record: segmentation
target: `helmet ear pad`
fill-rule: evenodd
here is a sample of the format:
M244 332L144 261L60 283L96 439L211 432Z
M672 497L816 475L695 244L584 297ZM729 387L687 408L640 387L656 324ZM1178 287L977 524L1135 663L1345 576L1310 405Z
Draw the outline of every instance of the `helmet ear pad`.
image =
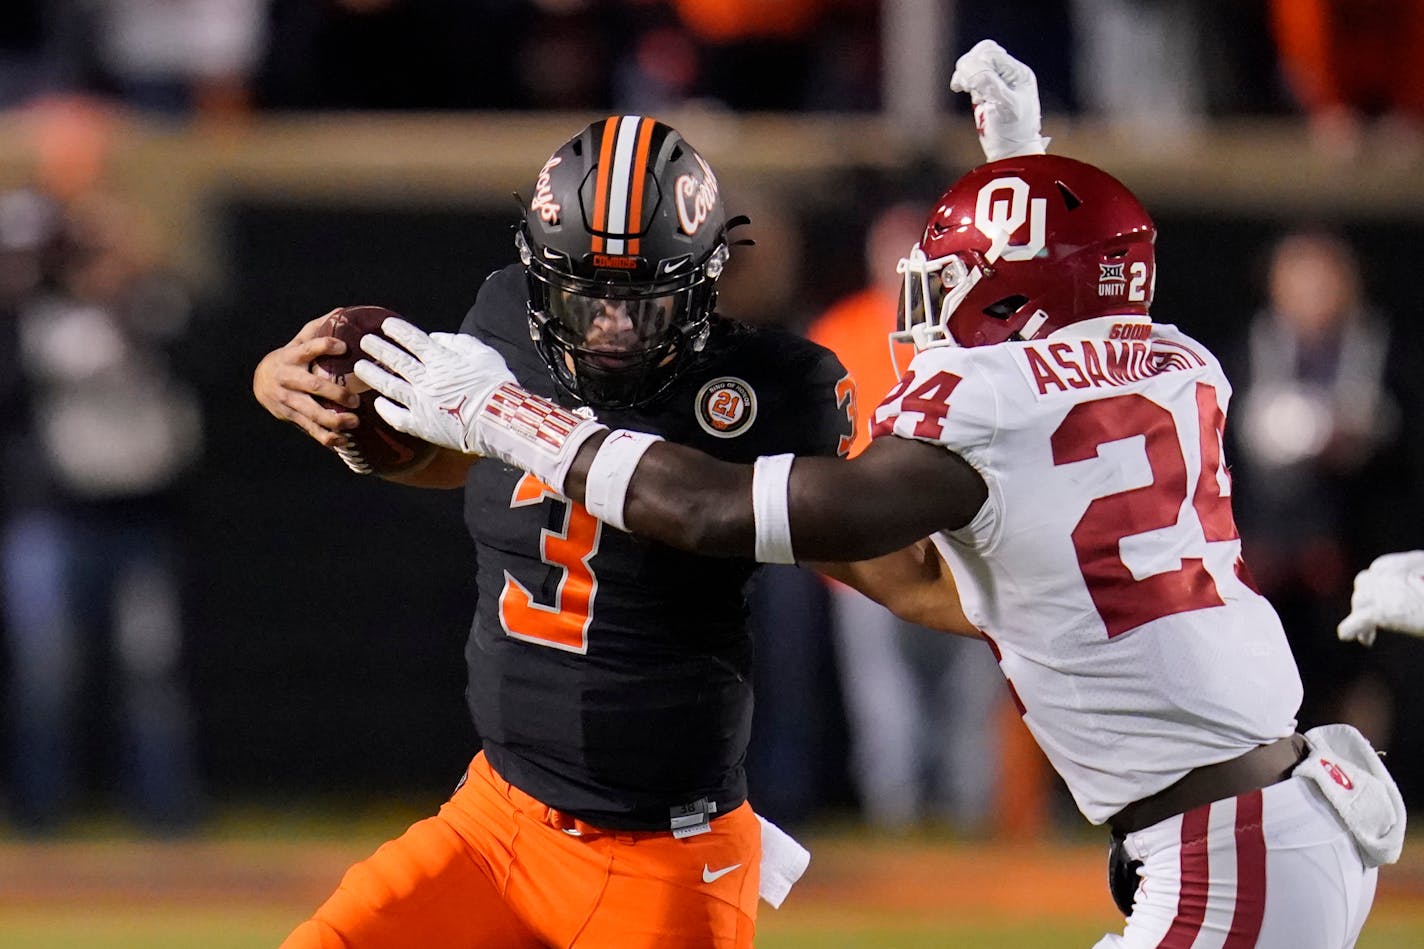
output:
M1147 317L1155 281L1155 226L1137 199L1117 180L1093 166L1060 156L1040 155L1000 160L974 169L944 193L930 217L921 243L927 260L955 256L979 264L975 283L940 320L948 336L962 346L988 345L1020 338L1038 338L1073 323L1104 316Z
M528 278L530 332L558 387L591 406L623 407L647 403L665 391L705 343L716 300L715 285L728 256L727 222L716 177L707 163L671 126L641 116L615 116L593 123L556 150L540 173L516 239ZM592 310L602 301L623 301L624 309L649 316L645 323L635 317L626 348L587 345Z

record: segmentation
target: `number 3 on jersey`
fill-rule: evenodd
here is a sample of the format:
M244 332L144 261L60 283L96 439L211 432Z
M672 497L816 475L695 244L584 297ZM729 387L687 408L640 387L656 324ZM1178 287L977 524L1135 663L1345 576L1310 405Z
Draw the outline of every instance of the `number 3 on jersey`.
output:
M599 548L602 526L583 506L562 498L533 476L526 473L516 485L510 504L511 508L547 502L561 502L565 509L563 530L541 529L540 556L544 563L560 572L550 606L538 603L528 589L507 571L499 602L499 617L506 634L513 638L581 654L587 653L587 635L598 583L590 562Z

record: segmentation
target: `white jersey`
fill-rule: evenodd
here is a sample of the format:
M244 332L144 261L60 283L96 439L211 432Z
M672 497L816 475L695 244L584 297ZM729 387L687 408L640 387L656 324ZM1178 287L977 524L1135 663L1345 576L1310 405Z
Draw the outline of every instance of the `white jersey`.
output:
M1227 760L1257 745L1293 734L1302 691L1298 673L1276 612L1251 584L1230 510L1230 483L1222 457L1222 431L1231 388L1213 354L1172 326L1106 318L1073 326L1084 335L972 348L938 347L918 353L906 376L873 415L872 431L940 444L968 460L988 484L988 499L969 526L934 537L957 582L966 614L990 639L1027 724L1090 822L1102 823L1125 806L1170 785L1193 768Z

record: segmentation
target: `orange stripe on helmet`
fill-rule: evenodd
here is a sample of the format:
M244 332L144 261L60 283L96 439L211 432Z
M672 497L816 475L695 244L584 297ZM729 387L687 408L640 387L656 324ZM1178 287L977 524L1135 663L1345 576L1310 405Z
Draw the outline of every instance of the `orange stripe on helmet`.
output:
M598 172L595 190L592 226L594 231L605 231L607 226L608 196L613 163L612 159L619 117L611 116L605 121L600 152ZM604 238L597 233L593 236L591 250L597 253L604 250Z
M651 139L655 122L647 117L641 119L632 171L632 183L628 219L628 233L636 233L641 230L641 217L645 187L648 176L646 172ZM640 240L635 237L628 241L626 253L632 257L640 253Z

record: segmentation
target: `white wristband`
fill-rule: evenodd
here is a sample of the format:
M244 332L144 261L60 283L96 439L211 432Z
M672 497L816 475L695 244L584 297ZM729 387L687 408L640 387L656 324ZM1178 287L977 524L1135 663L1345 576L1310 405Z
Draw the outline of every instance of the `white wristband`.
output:
M755 559L762 563L792 564L796 562L793 552L789 516L789 480L794 454L757 457L754 467L752 492L755 527Z
M533 474L558 493L563 494L566 475L580 446L590 437L607 427L594 420L584 418L546 398L531 394L510 381L497 386L482 402L471 430L475 444L471 446L476 453L496 458Z
M627 491L636 468L646 451L655 443L664 439L660 436L642 432L619 429L610 433L599 448L589 468L586 480L584 506L594 517L622 531L627 531L624 514Z

